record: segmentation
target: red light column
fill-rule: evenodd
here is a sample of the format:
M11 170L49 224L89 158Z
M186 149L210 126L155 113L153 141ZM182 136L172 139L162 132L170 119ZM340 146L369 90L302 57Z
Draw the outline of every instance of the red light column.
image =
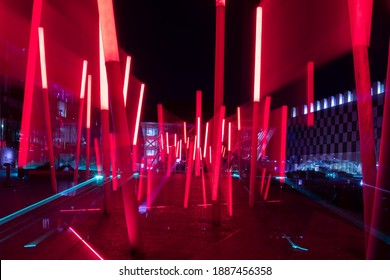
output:
M133 169L134 173L136 171L137 157L137 148L138 132L139 128L140 120L141 113L143 100L145 85L144 83L141 84L139 100L137 109L137 113L135 123L133 137L132 157L133 159Z
M263 159L266 158L267 141L269 126L270 113L271 97L267 96L266 98L265 96L263 115L263 129L264 135L262 140L261 151L261 156Z
M126 60L125 73L124 77L123 94L124 98L124 102L125 108L127 103L127 98L129 85L130 71L131 61L131 57L127 55Z
M224 85L224 59L225 37L225 0L216 0L216 22L215 45L215 66L214 89L214 113L213 136L213 151L221 151L222 141L220 134L221 126L220 120L224 118L220 116L223 103ZM212 167L213 171L213 175L212 179L213 183L212 191L213 211L213 223L217 225L219 224L219 204L217 201L218 188L219 184L220 152L214 153L214 158Z
M388 60L385 93L384 113L383 114L379 159L377 173L375 194L372 218L372 228L378 232L387 235L390 233L390 228L388 212L386 210L385 200L383 200L384 192L390 192L390 186L389 184L390 180L390 157L388 156L390 153L390 101L389 97L390 93L390 40L389 45ZM367 259L389 259L389 245L374 235L370 235L367 251L366 255Z
M163 115L163 111L162 104L158 104L157 106L158 116L158 121L159 133L161 141L160 146L160 159L162 163L165 163L165 157L163 139L164 130Z
M198 156L202 155L199 152L201 140L201 124L202 104L202 91L198 90L196 93L196 117L195 121L196 125L196 133L198 141L197 142L196 150L195 169L195 176L200 176L200 162L201 158Z
M90 128L91 120L91 85L92 79L91 75L88 75L87 98L87 110L86 129L86 164L85 179L88 180L89 178L90 160L90 156L91 136L91 132Z
M80 100L79 110L78 117L77 136L76 145L75 166L74 169L74 179L73 177L74 184L77 184L78 180L78 170L80 154L81 136L82 127L83 119L83 114L85 91L86 84L87 68L88 63L85 59L83 62L82 76L81 79Z
M307 106L308 110L307 119L307 126L314 126L314 113L311 109L314 103L314 62L310 60L307 64Z
M30 123L31 116L33 96L34 85L35 79L35 72L37 61L38 41L38 37L37 30L40 24L42 7L42 0L34 0L32 14L28 54L27 63L26 79L25 84L23 106L21 128L20 144L18 160L18 166L26 169L27 161L27 155L29 148Z
M101 28L99 25L99 63L100 85L100 100L101 110L102 132L102 144L103 148L102 155L103 172L105 179L109 178L110 174L110 145L109 122L109 108L108 85L105 64L103 45L101 32ZM105 180L104 186L104 213L108 214L110 211L110 206L111 184L109 180Z
M280 143L281 143L280 147L279 168L279 172L280 182L284 182L285 180L285 173L286 157L286 153L287 127L287 121L288 107L286 106L282 106L281 122L280 129Z
M47 75L46 68L45 48L44 39L44 31L42 27L39 27L38 30L39 43L40 59L41 72L42 84L43 98L44 104L45 116L47 144L49 156L50 169L51 183L54 193L57 193L57 187L55 167L54 158L54 153L53 149L51 125L49 100L48 93Z
M239 174L241 177L241 108L239 107L237 107L237 133L238 155L238 162Z
M259 114L260 88L261 66L261 45L262 23L262 8L258 6L257 11L256 22L256 34L255 57L254 84L253 114L252 117L252 129L251 150L250 173L250 179L249 202L249 206L252 207L254 206L255 191L255 186L257 167L257 150L258 142Z
M118 166L121 171L121 176L122 194L125 212L128 236L132 252L135 253L141 249L141 238L138 217L138 205L134 190L132 188L133 185L130 180L132 173L132 161L130 156L131 146L125 109L124 102L120 68L115 22L112 0L98 0L98 5L99 15L101 22L103 45L105 57L109 94L111 100L112 108L111 112L117 148L118 162Z
M101 157L100 155L99 142L98 138L94 138L95 158L96 156L96 165L98 174L101 175L102 173Z
M376 165L375 146L373 122L370 76L368 54L368 48L370 36L372 9L373 0L348 0L349 7L350 23L352 39L353 55L356 89L358 116L358 120L360 144L362 171L363 187L364 221L366 228L370 228L374 195L374 190L370 187L376 185ZM366 233L366 246L369 237Z

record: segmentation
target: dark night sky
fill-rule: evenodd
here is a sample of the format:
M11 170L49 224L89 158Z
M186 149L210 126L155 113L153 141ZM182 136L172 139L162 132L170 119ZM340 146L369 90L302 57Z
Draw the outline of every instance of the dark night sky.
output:
M204 117L209 118L212 114L214 78L215 0L171 0L167 1L155 0L114 0L118 34L120 46L133 57L132 72L138 79L146 83L147 88L144 121L156 120L156 104L161 103L169 110L181 118L191 120L195 109L195 93L197 89L203 90ZM260 0L226 0L226 15L225 62L225 90L224 101L228 113L233 113L236 106L251 101L252 91L253 34L255 9ZM336 50L329 61L322 61L315 73L315 90L316 98L336 94L354 87L352 58L352 52ZM370 52L372 81L385 80L386 62L389 34L390 4L385 0L375 0ZM287 80L275 86L269 86L273 91L266 94L279 93L279 99L295 86L301 77L296 76L293 80ZM276 8L289 15L290 7L280 5ZM306 14L303 8L299 7L299 13ZM292 69L288 71L302 71L302 69ZM334 4L341 0L331 0ZM294 14L298 10L291 10ZM327 24L332 25L330 20Z

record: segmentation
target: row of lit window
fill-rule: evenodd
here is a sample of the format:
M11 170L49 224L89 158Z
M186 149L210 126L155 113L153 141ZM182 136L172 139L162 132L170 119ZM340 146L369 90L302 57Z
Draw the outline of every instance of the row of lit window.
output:
M326 109L330 107L333 107L347 103L352 102L356 100L355 94L350 91L346 91L348 92L338 94L337 97L333 96L326 98L321 101L316 101L310 104L310 108L308 108L308 105L304 105L302 112L304 116L310 112L314 112ZM371 96L375 95L375 94L379 95L384 93L384 83L376 82L371 89ZM294 118L298 116L297 107L292 107L291 112L291 117Z

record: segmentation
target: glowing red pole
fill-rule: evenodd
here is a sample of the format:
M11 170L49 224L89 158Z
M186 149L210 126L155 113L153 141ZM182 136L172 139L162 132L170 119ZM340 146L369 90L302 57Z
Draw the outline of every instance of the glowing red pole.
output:
M101 110L102 132L102 144L103 148L102 155L103 172L105 179L109 178L110 174L110 147L109 124L109 108L108 85L105 64L104 54L100 23L99 25L99 63L100 85L100 102ZM110 208L111 184L109 180L105 180L105 182L103 186L104 190L104 213L107 214L110 212Z
M249 202L249 206L252 207L254 206L255 191L255 186L257 166L257 154L258 136L259 118L258 116L259 112L260 90L261 64L261 45L262 23L262 8L258 6L257 10L256 23L256 34L255 57L254 85L254 98L253 107L252 130L251 151L250 174L250 179Z
M217 116L223 103L223 96L224 88L223 90L224 82L224 60L225 38L225 0L216 0L216 30L215 53L215 74L214 97L214 116Z
M233 214L233 201L232 184L232 175L230 169L228 173L227 172L228 180L228 208L229 216L232 216Z
M143 158L142 156L141 163L140 172L140 176L138 184L137 199L139 201L141 201L143 194L143 179L145 171L144 171L146 167L145 162L144 156Z
M390 153L390 98L390 40L389 45L388 60L385 93L385 99L383 116L379 158L376 182L376 186L373 210L372 219L372 229L380 233L389 234L390 230L388 215L383 197L384 197L384 192L390 192L390 172L389 168L390 164L390 157L388 156ZM388 259L389 245L384 243L384 241L373 235L370 235L366 257L368 259Z
M225 39L225 0L216 0L216 25L215 48L215 66L214 89L214 113L213 136L213 147L216 152L221 150L222 140L220 134L221 128L221 124L220 122L222 118L220 116L223 103L224 85L224 61ZM217 200L218 194L220 159L218 161L218 154L220 158L219 151L214 156L215 159L212 167L213 171L212 182L213 218L213 223L219 225L219 203Z
M31 118L32 105L35 79L35 72L37 61L38 41L38 37L37 30L40 24L41 15L42 7L42 0L34 0L32 14L28 54L27 63L27 67L25 84L22 116L21 129L20 143L18 161L18 166L21 167L26 168L27 162L27 156L29 148L30 122Z
M98 174L101 175L102 173L101 158L100 156L99 143L97 138L94 138L95 158L96 156L96 165Z
M124 206L127 228L129 241L132 251L135 252L141 248L141 238L138 219L138 205L135 193L132 189L133 184L130 182L132 171L131 167L132 161L130 156L131 146L124 103L123 92L121 78L117 40L113 7L112 0L98 0L98 7L101 23L103 43L106 65L107 77L111 102L114 110L111 110L117 148L118 160L118 166L121 171L122 194Z
M314 126L314 113L311 109L314 103L314 62L310 60L307 64L307 104L308 108L307 121L307 126Z
M267 183L264 195L264 199L265 201L267 200L270 186L271 176L272 178L271 174L271 172L268 176L267 181Z
M205 135L204 148L204 152L203 156L204 158L206 157L207 145L208 136L209 122L206 123Z
M198 90L196 92L196 131L197 139L198 139L196 148L197 152L196 154L195 169L195 176L200 176L200 162L201 158L199 158L199 151L201 139L201 125L202 105L202 91Z
M228 125L228 174L227 172L228 180L228 211L230 216L232 216L233 212L233 208L232 203L233 199L232 198L232 176L230 167L230 163L231 145L231 122L229 122Z
M266 168L263 168L261 177L261 181L260 194L263 195L264 183L265 182Z
M206 189L204 173L204 163L205 165L204 161L201 161L201 163L203 166L203 168L201 170L202 188L203 200L204 208L206 208L207 201L206 196ZM199 157L202 158L202 148L200 148L199 151Z
M159 133L161 136L161 150L160 148L161 162L164 163L165 163L165 157L163 141L164 127L163 115L163 111L162 104L158 104L157 106L158 116L158 121ZM168 148L167 149L168 151Z
M241 175L241 111L240 107L237 107L237 130L238 130L237 134L238 156L238 161L239 175Z
M132 151L133 159L133 171L136 171L137 157L137 143L139 127L140 122L140 118L142 107L144 93L145 85L144 83L141 84L139 100L138 104L136 120L135 122L135 126L133 136L134 134Z
M147 168L147 209L150 209L152 205L152 175L151 164L150 166L147 162L146 164Z
M80 100L79 110L78 117L77 136L76 145L75 166L74 169L74 179L73 177L74 184L77 184L78 180L78 171L80 154L81 136L82 127L83 119L83 114L85 91L86 84L87 68L88 63L85 59L83 62L82 76L81 79Z
M187 158L187 169L186 176L185 191L184 204L184 208L186 208L188 207L188 203L190 190L190 186L192 173L193 161L193 157L189 156L191 157ZM191 155L196 148L195 143L191 142L190 145L190 149L189 154Z
M228 150L230 153L231 149L231 122L229 122L228 125Z
M216 146L214 150L214 158L213 162L214 166L213 170L212 199L215 202L218 198L219 179L220 175L221 155L220 151L222 150L222 122L224 118L225 112L225 106L221 106L221 111L218 115L220 119L216 120L217 132L216 137L217 141L216 142Z
M90 160L90 156L91 134L90 130L91 116L91 84L92 80L91 75L88 75L88 79L87 102L87 111L86 130L86 143L87 141L86 150L86 168L85 175L87 181L89 178Z
M267 139L268 135L269 125L270 113L271 97L267 96L268 97L265 97L264 105L263 118L263 129L264 135L262 140L261 151L261 156L263 159L266 158Z
M127 103L127 98L129 85L130 71L131 61L131 57L129 56L127 56L126 61L125 71L124 80L123 90L124 102L125 108Z
M44 106L45 116L47 144L49 156L50 169L51 183L54 193L57 193L57 186L55 169L54 156L52 137L50 114L50 109L48 93L47 77L46 66L45 52L44 35L44 31L42 27L39 27L38 30L39 39L40 61L41 69L42 87Z
M280 141L281 145L280 148L279 169L280 182L284 183L285 179L285 171L286 157L286 153L287 127L287 118L288 110L287 106L282 106L281 126L281 130L280 137L281 137Z
M360 143L363 186L364 220L366 228L370 228L371 222L373 201L374 197L374 192L372 188L376 183L376 163L372 105L370 76L368 54L368 48L370 36L372 9L372 0L348 0L352 41L356 89L358 116L359 133ZM369 234L366 234L366 245L369 238Z
M110 150L111 152L111 162L112 176L112 180L113 190L116 191L118 190L118 178L117 169L116 146L115 136L111 133L109 135L110 144L111 148Z

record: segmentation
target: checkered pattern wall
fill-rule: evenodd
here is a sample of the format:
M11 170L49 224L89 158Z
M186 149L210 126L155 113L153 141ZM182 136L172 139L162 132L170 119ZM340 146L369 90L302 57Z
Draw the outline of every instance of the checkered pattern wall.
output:
M350 102L314 112L315 116L315 123L313 127L308 127L305 125L304 116L290 117L288 121L287 146L287 159L293 160L297 163L313 158L320 158L333 157L343 159L354 160L360 162L360 149L358 125L358 121L357 102ZM373 95L373 100L374 129L376 144L376 154L378 159L379 152L384 102L384 94Z

